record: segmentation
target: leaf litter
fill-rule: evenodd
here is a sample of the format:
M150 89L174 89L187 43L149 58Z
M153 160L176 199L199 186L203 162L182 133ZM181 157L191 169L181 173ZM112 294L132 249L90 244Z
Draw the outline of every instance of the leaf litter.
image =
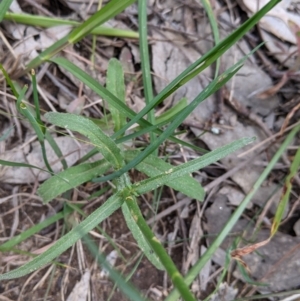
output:
M167 218L163 218L158 229L161 237L171 234L173 244L170 248L170 252L177 255L177 263L185 272L203 254L205 246L209 246L211 239L203 239L203 234L216 235L222 228L234 209L249 191L276 149L276 143L262 144L273 132L280 112L278 108L286 99L278 91L287 86L292 79L288 76L276 86L268 71L263 69L258 58L254 55L228 84L222 93L216 93L199 106L186 121L185 125L197 139L211 150L239 138L256 136L258 148L251 152L254 162L243 167L209 192L206 207L201 207L202 212L198 216L198 208L189 200L188 210L184 217L179 214L174 218L174 208ZM152 59L153 79L156 91L160 91L177 75L196 59L213 46L210 26L199 2L189 1L184 4L180 1L166 1L161 3L152 3L148 10ZM290 228L297 225L293 214L290 222L294 225L282 229L284 233L278 232L269 243L244 258L245 262L250 269L250 278L269 285L253 287L253 295L255 290L261 293L284 291L297 287L300 274L299 262L298 237L293 236ZM250 221L254 214L263 209L267 200L273 198L270 204L277 204L280 199L280 191L275 193L284 172L279 168L280 175L273 173L254 198L244 217L238 222L233 230L233 236L225 240L219 251L219 259L213 258L193 285L201 298L212 290L205 278L212 276L220 266L224 266L225 252L234 242L234 238L245 232L243 246L248 246L268 239L269 235L270 220L274 216L276 205L270 205L270 209L261 216L262 224L254 226ZM133 83L128 104L139 108L143 95L134 82L139 76L131 76L139 63L139 59L136 53L137 46L134 41L121 41L117 43L103 38L101 48L96 50L96 69L85 55L89 47L78 49L73 45L62 54L102 83L104 83L108 59L119 50L121 60L128 73L129 85ZM290 1L282 1L281 6L268 16L258 26L261 39L269 42L265 45L278 61L289 68L293 67L297 59L297 40L292 25L297 31L299 16L291 11ZM5 23L6 33L14 38L14 54L24 64L37 55L37 50L47 47L66 33L70 28L56 27L50 30L39 30L24 25ZM61 68L60 73L70 83L57 84L57 99L61 99L55 106L59 108L76 107L79 101L80 109L91 116L103 110L102 103L98 96L85 87L78 94L78 102L72 103L75 99L61 87L64 85L71 91L81 83ZM164 107L170 107L185 96L191 102L213 78L214 69L208 68L164 102ZM144 261L133 280L142 289L163 292L152 294L153 299L158 296L162 300L168 285L162 281L162 275L153 274L150 266ZM26 190L27 184L44 181L48 175L24 169L8 168L0 171L0 181L6 185L18 184ZM11 145L4 145L5 152L1 152L1 159L26 162L41 167L38 151L38 143L30 141L31 135L26 135L25 140L31 146L24 150L10 149ZM217 177L244 162L245 158L242 151L226 158L213 168L205 168L205 179ZM224 70L250 51L249 40L243 39L223 56L221 62L221 70ZM220 34L223 39L234 28L232 11L219 13L223 8L217 0L213 11L218 15ZM66 1L68 8L85 17L97 9L96 4L88 5L83 2L78 4L72 1ZM224 300L228 293L228 300L235 298L237 291L231 287L229 283L223 283L210 300ZM136 25L136 9L126 10L127 16L112 21L122 28ZM65 155L79 148L70 137L58 137L57 141ZM118 229L119 223L113 221L114 216L105 227L115 226L109 230L120 245L125 233ZM66 158L70 167L84 154L76 152ZM257 9L249 6L255 2L243 0L243 7L249 15ZM237 267L231 276L242 282L248 282ZM132 255L137 251L129 240L123 252ZM180 252L174 252L182 247L173 242L183 237L189 238L188 243L184 243ZM295 108L293 114L286 119L286 123L292 123L297 115ZM191 151L183 150L185 157L198 155ZM84 107L86 100L90 104L97 103L98 107ZM5 119L1 133L7 130L8 124ZM87 281L83 275L82 280L86 285L83 291L88 291ZM16 11L21 12L21 8L13 1ZM22 124L23 131L28 134L30 130ZM55 172L61 169L58 162L54 168ZM287 157L283 164L288 164L292 158ZM257 40L258 36L251 32L252 39ZM73 279L77 279L80 273L73 273ZM152 284L142 279L147 277L152 280ZM120 296L116 291L115 299L122 300ZM167 207L162 205L160 209L162 213ZM152 274L156 276L156 281L148 275ZM88 186L82 193L90 192ZM296 197L300 187L293 192ZM32 37L39 35L38 42ZM58 159L50 156L50 161ZM299 212L299 208L295 208L295 214ZM87 147L81 145L80 151ZM8 186L4 186L3 195ZM173 204L167 198L167 204ZM180 195L172 195L176 199ZM81 100L83 94L85 101Z

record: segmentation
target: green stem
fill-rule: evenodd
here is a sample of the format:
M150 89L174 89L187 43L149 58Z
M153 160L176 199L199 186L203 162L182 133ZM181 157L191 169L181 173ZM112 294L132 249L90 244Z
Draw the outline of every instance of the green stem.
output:
M155 236L149 227L144 219L136 202L136 197L129 193L125 197L126 203L133 217L141 231L147 240L149 244L159 258L161 262L164 266L172 281L175 287L180 293L182 297L185 301L194 301L196 300L193 295L190 291L189 287L185 284L184 280L174 263L160 242Z

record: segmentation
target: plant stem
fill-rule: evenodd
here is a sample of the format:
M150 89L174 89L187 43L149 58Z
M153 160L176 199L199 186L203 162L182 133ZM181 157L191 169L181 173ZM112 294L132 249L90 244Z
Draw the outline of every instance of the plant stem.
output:
M196 300L189 288L185 283L183 278L172 260L160 242L155 236L145 221L137 204L135 196L131 194L126 194L125 199L126 203L132 215L138 226L147 240L149 244L159 258L161 262L164 266L172 281L177 290L179 291L182 297L186 301L194 301Z

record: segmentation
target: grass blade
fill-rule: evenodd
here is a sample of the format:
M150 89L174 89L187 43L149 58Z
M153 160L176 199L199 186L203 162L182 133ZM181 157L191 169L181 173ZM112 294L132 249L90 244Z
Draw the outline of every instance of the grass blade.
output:
M218 24L213 11L212 9L211 2L208 0L201 0L201 1L206 12L211 26L215 45L216 45L219 43L220 39L218 27ZM215 74L215 78L217 77L219 72L220 66L220 57L219 57L216 62Z
M57 157L58 157L62 164L64 170L65 168L65 171L68 167L67 162L64 155L63 154L60 149L58 145L53 137L46 128L45 137L45 138L54 151ZM44 123L43 124L44 126Z
M138 10L139 32L139 41L141 61L142 75L145 99L146 105L150 103L153 99L153 92L150 62L148 46L149 47L148 41L147 26L147 1L142 0L138 0ZM154 110L149 111L147 120L152 124L155 124L155 119ZM154 141L155 137L154 133L150 131L150 141Z
M11 89L15 97L18 98L19 94L17 91L17 90L15 86L10 78L8 74L4 68L2 64L0 64L0 69L2 72L6 80L6 81Z
M116 283L118 287L123 293L123 294L129 298L129 300L136 301L147 301L147 299L142 297L138 291L130 284L128 280L124 279L116 270L112 268L108 262L103 254L99 253L98 249L94 242L90 239L88 235L87 235L83 237L83 239L92 255L97 259L99 266L102 266L109 273L109 277Z
M69 43L76 43L88 34L96 27L104 23L115 16L121 12L127 7L136 1L137 0L121 0L123 1L115 0L111 0L111 1L93 15L81 25L79 26L70 33L69 38Z
M2 252L9 251L15 246L26 240L27 238L31 237L50 225L63 218L69 213L73 211L70 207L66 207L68 209L63 212L58 213L46 219L40 223L36 225L35 225L19 234L19 235L15 236L8 241L4 243L0 246L0 251Z
M38 167L37 166L25 163L18 162L14 162L3 160L0 159L0 165L6 166L17 167L21 167L32 168L37 169L41 171L50 173L49 171Z
M17 23L34 26L43 27L47 27L45 28L63 25L71 25L77 27L82 24L76 21L63 19L59 18L55 18L43 16L27 14L22 14L6 12L4 19L7 20L13 21ZM139 37L138 33L131 30L127 30L107 27L105 26L96 26L90 33L96 35L108 36L137 39Z
M49 172L53 173L53 171L48 161L47 154L46 156L45 141L45 135L44 137L45 128L43 124L37 119L32 109L22 101L25 93L27 89L26 85L21 91L17 99L17 103L16 105L19 112L28 120L35 132L38 138L41 147L42 153L43 158L45 165L49 171Z
M124 9L136 0L121 0L123 1L116 0L112 0L105 6L99 11L98 11L82 24L76 28L70 33L66 36L61 39L45 50L28 64L26 68L27 73L30 70L35 68L45 61L48 60L60 51L69 45L77 42L83 38L88 34L96 27L102 24L119 13Z
M294 176L296 175L299 169L300 163L300 148L298 148L293 161L290 167L290 170L285 182L284 186L282 190L282 195L278 206L275 215L272 225L271 230L271 236L275 235L278 229L288 203L290 195L292 188L292 184Z
M176 267L174 263L164 248L159 241L155 236L145 221L136 202L135 196L125 192L125 200L132 215L135 221L151 247L159 258L161 262L164 266L174 285L179 291L183 299L187 301L196 301L196 300L190 291L187 285L184 283L183 278Z

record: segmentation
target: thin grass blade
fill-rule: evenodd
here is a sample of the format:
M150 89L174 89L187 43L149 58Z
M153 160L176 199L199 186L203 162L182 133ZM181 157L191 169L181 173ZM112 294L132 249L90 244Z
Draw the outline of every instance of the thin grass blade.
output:
M26 240L28 238L38 233L45 228L58 221L61 219L65 218L67 214L72 212L72 210L70 207L66 207L68 208L63 212L58 213L48 218L36 225L35 225L19 234L19 235L15 236L8 241L4 243L0 246L0 251L2 252L9 251L15 246Z
M46 141L47 141L55 153L56 155L59 159L62 165L65 170L68 168L68 165L64 155L63 154L60 149L58 145L53 137L46 128L45 137ZM44 126L44 123L43 124Z
M37 169L44 172L50 173L49 171L38 167L34 165L28 164L27 163L15 162L3 160L0 159L0 165L6 166L17 167L21 167L32 168Z
M88 34L96 27L104 23L115 16L121 12L127 7L129 6L137 0L121 0L123 1L116 0L112 0L106 4L102 9L98 11L82 24L72 31L69 36L69 42L72 43L76 43Z
M4 19L7 20L13 21L17 23L34 26L43 27L52 27L64 25L71 25L77 27L82 24L76 21L59 18L55 18L43 16L27 14L22 14L6 12ZM137 32L131 30L127 30L107 27L105 26L96 26L90 33L96 35L109 36L127 38L138 39L139 36Z
M146 301L148 300L140 295L140 294L128 280L129 279L124 279L122 275L121 275L114 269L111 266L107 261L105 257L102 253L99 253L98 249L94 242L90 239L88 235L87 235L83 237L84 241L92 255L97 259L98 265L105 269L109 273L109 277L116 283L120 291L122 291L124 295L128 297L129 299L127 300L138 301Z
M217 45L220 41L220 37L218 27L218 23L214 14L211 3L209 0L201 0L201 2L207 14L212 30L215 45ZM220 57L219 57L216 62L215 74L215 78L218 76L220 67Z
M27 72L35 68L45 61L48 60L60 51L69 45L77 42L83 38L87 35L96 27L102 24L119 13L136 0L121 0L123 1L116 0L112 0L99 11L98 11L88 19L82 24L76 28L70 33L55 43L50 47L43 51L40 55L35 58L27 65L26 70Z
M138 205L137 205L135 196L129 191L124 191L124 196L126 203L128 206L129 210L133 217L137 225L153 250L159 258L161 262L164 266L175 287L179 290L183 300L190 301L196 301L196 300L187 285L184 283L182 275L179 272L177 268L172 260L160 242L155 236L147 224L142 215Z
M146 105L150 103L153 99L153 92L150 63L148 38L147 25L147 1L142 0L138 0L138 17L139 27L138 25L139 31L139 43L141 60L142 76L143 81L144 93ZM147 120L152 124L155 124L155 119L154 110L149 111ZM153 141L155 138L155 134L152 132L150 132L150 141Z
M6 81L11 89L15 97L18 98L19 94L17 91L17 90L14 84L10 78L8 74L4 68L2 64L0 64L0 69L2 72L6 80Z
M278 206L275 215L272 225L271 230L271 236L275 235L279 227L281 221L284 215L285 210L287 206L288 202L290 198L290 194L292 189L292 185L293 179L299 170L300 162L300 148L298 148L293 161L290 167L290 169L289 173L286 178L283 189L282 190L282 195Z
M17 108L20 113L28 120L35 132L38 138L41 147L42 153L43 158L45 165L49 171L49 172L53 173L53 171L48 161L45 145L45 138L44 134L45 128L37 119L32 109L22 101L25 93L27 89L26 85L21 91L18 97L17 102Z

